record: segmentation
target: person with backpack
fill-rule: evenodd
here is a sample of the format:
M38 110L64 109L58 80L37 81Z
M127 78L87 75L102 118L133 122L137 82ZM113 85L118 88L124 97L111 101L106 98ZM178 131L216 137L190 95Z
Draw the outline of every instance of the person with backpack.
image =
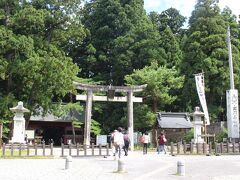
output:
M127 132L125 132L124 137L124 145L123 149L125 153L125 156L129 155L128 154L129 147L130 143L130 139Z
M143 133L139 138L139 143L142 144L144 143L144 138Z
M113 140L114 141L115 151L116 149L115 153L116 157L118 154L119 160L121 157L121 150L124 145L124 138L122 133L122 129L123 128L119 127L117 132L115 132Z
M165 145L167 141L167 140L163 132L161 132L159 137L158 138L158 145L159 143L158 150L158 154L160 154L160 152L164 151L165 155L166 153L166 149Z

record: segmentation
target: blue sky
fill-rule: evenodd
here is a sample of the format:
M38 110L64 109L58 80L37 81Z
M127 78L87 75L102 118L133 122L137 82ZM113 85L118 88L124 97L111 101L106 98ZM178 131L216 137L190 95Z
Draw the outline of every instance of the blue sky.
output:
M178 9L182 15L187 17L191 16L191 13L194 8L195 3L196 5L196 0L144 0L144 6L147 12L154 11L161 12L171 7ZM238 18L238 16L240 13L240 9L239 0L219 0L219 5L221 9L222 9L227 6L233 11L233 15L234 13Z

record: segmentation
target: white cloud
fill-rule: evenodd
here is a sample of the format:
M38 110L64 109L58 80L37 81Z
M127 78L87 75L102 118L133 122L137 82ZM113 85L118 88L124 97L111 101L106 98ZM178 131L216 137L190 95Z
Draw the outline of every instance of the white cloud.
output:
M194 8L195 3L196 5L196 0L189 0L185 1L181 0L183 1L179 0L173 0L169 1L171 2L171 7L173 7L180 11L183 16L189 17Z
M155 9L156 9L160 7L161 3L161 1L157 0L145 0L144 3L145 9L150 9L148 10Z
M157 0L144 0L144 6L147 12L155 11L159 11L160 8L164 6L163 1Z
M147 12L154 11L161 12L167 9L172 7L175 8L180 11L183 16L187 16L188 17L190 16L195 4L195 2L196 0L162 0L144 0L144 5Z

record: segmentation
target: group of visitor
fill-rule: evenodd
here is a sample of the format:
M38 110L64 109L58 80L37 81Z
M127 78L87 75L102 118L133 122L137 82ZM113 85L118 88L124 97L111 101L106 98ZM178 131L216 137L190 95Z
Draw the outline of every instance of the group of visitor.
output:
M130 139L128 135L128 132L123 130L124 129L120 127L116 130L114 130L114 131L111 135L111 139L113 155L119 158L121 158L121 152L123 148L125 155L126 157L128 154L129 147L130 143Z
M128 132L123 129L124 128L119 127L118 129L113 131L111 135L111 144L113 155L114 156L120 158L121 158L122 154L122 150L124 151L124 155L127 156L128 154L129 147L130 143L130 139L128 135ZM159 154L162 152L167 153L165 143L166 145L167 140L165 135L162 131L158 137L157 148L158 155ZM150 140L149 134L146 132L140 137L140 142L142 143L143 149L143 154L147 154L148 152L148 147L151 141Z
M164 152L166 155L166 148L165 143L166 145L167 140L164 133L162 131L158 137L158 141L157 150L158 154L160 154L160 152ZM145 132L140 138L140 143L142 143L143 147L143 154L147 154L148 146L150 142L150 138L147 132Z

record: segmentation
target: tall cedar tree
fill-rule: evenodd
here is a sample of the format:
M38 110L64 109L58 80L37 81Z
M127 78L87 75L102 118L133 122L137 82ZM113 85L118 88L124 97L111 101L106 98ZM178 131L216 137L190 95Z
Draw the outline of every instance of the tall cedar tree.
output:
M173 34L182 34L180 33L184 30L182 28L186 20L186 17L182 16L178 10L174 8L170 8L164 11L159 14L156 12L150 12L149 16L152 22L158 26L159 32L163 31L168 27L172 30Z
M184 46L184 61L182 64L182 72L186 77L183 94L183 101L186 102L187 110L191 111L193 107L199 105L199 101L198 99L195 85L194 74L204 72L205 81L206 99L212 119L213 120L221 115L225 108L226 90L229 89L229 74L228 53L226 41L226 30L229 23L221 14L216 0L198 0L189 22L189 28L186 40ZM236 85L238 86L239 66L239 49L235 46L238 40L232 37L233 59Z
M142 0L92 0L85 5L83 23L89 29L90 34L86 42L86 49L90 50L87 55L77 61L78 64L83 64L82 69L85 76L93 77L97 80L101 80L106 84L112 83L115 85L124 85L124 75L133 73L133 69L140 69L149 64L154 60L157 60L163 63L164 51L159 47L160 41L160 36L148 18L144 9ZM90 61L91 63L90 67L87 67L87 70L83 69Z
M82 70L81 75L84 77L91 77L96 81L100 81L104 84L121 85L125 85L124 76L133 73L133 69L141 69L153 61L158 61L160 65L165 63L164 57L166 57L164 50L160 46L161 38L158 32L149 19L143 7L143 0L92 0L85 4L82 22L89 29L89 36L86 38L83 46L76 50L75 62L81 66ZM126 104L101 103L99 107L100 111L96 112L93 112L93 117L98 117L103 127L109 128L113 129L120 125L127 126L126 119L126 114L124 110Z
M154 12L150 12L149 16L154 25L156 26L161 36L161 46L164 50L166 55L167 56L163 58L166 59L166 60L164 64L166 67L171 68L175 67L176 71L180 71L180 66L182 62L183 56L182 49L181 51L180 44L185 31L183 28L184 23L186 18L180 14L179 10L172 8L170 8L160 13ZM165 111L180 111L182 108L183 104L180 99L181 98L177 98L176 101L175 101L170 104L165 106ZM181 92L181 90L172 90L172 94L179 96Z

